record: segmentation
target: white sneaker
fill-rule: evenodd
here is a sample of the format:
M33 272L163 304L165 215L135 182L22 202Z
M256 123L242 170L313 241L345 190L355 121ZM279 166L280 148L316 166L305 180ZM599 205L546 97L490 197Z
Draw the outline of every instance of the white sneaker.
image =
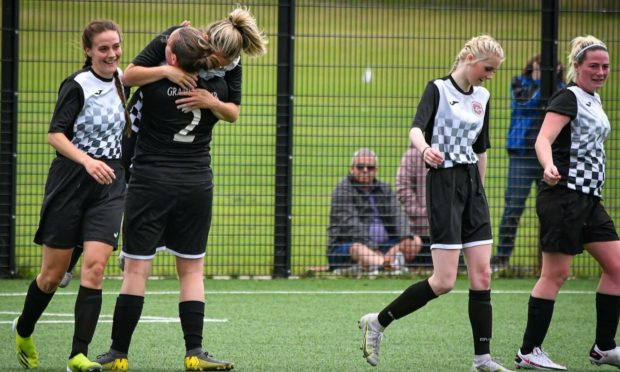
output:
M589 358L591 363L599 366L605 364L613 366L620 368L620 349L619 347L606 351L601 351L596 344L592 348L590 352Z
M66 272L63 277L58 286L61 288L64 288L68 286L72 279L72 273L70 272Z
M379 269L369 269L369 270L365 272L365 275L369 277L376 277L380 275Z
M358 265L352 265L352 266L337 268L333 270L333 274L336 275L350 276L354 277L359 275L360 271L360 269Z
M475 361L472 365L470 372L514 372L502 366L497 360L489 358L482 363L477 365L476 365Z
M381 338L383 338L383 331L373 327L371 320L376 320L378 315L377 313L371 313L363 316L358 322L358 326L361 331L362 339L362 343L360 348L363 352L363 356L371 366L376 366L378 363Z
M531 353L527 354L522 354L520 349L517 353L515 357L515 364L518 370L519 369L552 370L561 371L565 371L568 369L566 367L555 363L550 359L547 353L543 351L541 347L535 347Z

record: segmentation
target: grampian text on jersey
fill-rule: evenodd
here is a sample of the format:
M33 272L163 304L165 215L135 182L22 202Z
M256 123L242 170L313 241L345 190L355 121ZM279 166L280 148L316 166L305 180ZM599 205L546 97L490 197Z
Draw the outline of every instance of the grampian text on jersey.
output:
M176 96L180 93L184 91L190 91L190 89L184 89L180 87L169 87L167 90L167 95L170 96Z

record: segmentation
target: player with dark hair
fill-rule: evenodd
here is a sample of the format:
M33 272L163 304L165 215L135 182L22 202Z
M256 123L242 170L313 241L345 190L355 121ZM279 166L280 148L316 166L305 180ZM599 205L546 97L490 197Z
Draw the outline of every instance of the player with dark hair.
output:
M86 59L84 67L64 80L60 87L58 98L49 129L48 141L58 152L49 170L39 225L34 241L42 246L43 261L41 271L30 285L21 315L13 323L16 339L17 359L24 368L37 368L39 361L32 334L38 320L50 302L70 262L73 248L83 243L84 255L80 285L75 305L75 323L72 347L67 366L68 372L101 371L101 365L88 359L88 347L95 331L101 309L103 273L107 262L117 243L123 210L123 201L125 189L124 170L120 162L122 133L128 118L124 105L125 101L118 64L122 53L120 31L114 21L99 20L90 22L82 34L82 44Z

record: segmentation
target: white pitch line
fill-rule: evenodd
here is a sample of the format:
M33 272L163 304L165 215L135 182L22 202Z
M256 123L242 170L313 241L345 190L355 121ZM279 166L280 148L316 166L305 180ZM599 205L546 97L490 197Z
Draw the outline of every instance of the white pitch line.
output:
M357 295L380 294L400 294L404 290L338 290L328 291L306 290L268 290L264 291L260 290L253 291L249 290L230 290L228 291L205 291L205 295ZM531 290L492 290L492 294L530 294ZM560 295L564 294L575 295L594 295L595 291L565 290L561 290ZM178 295L179 291L148 291L144 295ZM15 297L26 296L25 292L19 293L0 293L0 297ZM75 292L61 291L63 292L56 292L54 296L74 296L78 294ZM460 294L468 294L470 290L454 290L449 293ZM119 296L119 292L103 292L103 295Z
M177 317L144 316L141 316L140 323L179 323L181 320ZM40 320L36 323L49 324L72 324L75 322L72 320ZM48 313L44 312L43 316L67 318L75 316L71 313ZM113 315L101 314L98 323L112 323ZM228 319L204 318L204 322L215 323L221 323L228 322ZM8 311L0 311L0 315L17 315L21 314L20 312ZM0 321L0 324L12 324L13 320L8 321Z
M138 323L178 323L181 321L178 319L142 319L142 317ZM74 320L39 320L36 324L74 324ZM207 323L222 323L229 321L226 319L206 319L205 317L204 322ZM107 320L103 320L99 319L98 323L113 323L112 319ZM13 324L13 319L8 321L0 321L0 324Z

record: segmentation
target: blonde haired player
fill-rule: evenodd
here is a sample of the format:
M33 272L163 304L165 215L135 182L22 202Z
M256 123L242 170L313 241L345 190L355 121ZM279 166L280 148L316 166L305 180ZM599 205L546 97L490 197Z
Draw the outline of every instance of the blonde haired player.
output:
M474 359L471 371L508 371L490 356L490 345L492 326L492 311L490 299L490 263L492 236L489 213L483 185L486 168L486 151L489 146L489 92L481 86L484 81L491 79L505 57L500 44L487 34L471 38L459 52L449 75L429 82L418 107L410 134L411 142L420 152L429 170L427 177L427 198L434 271L430 278L413 284L391 303L378 313L364 315L358 323L362 333L362 352L368 363L374 366L378 363L380 343L384 329L394 321L414 312L430 301L452 289L456 279L460 253L462 249L466 259L470 284L469 301L469 313L474 339Z
M552 361L541 347L551 322L555 300L560 289L569 275L571 263L574 256L587 250L601 266L603 272L596 293L596 311L597 319L595 341L590 351L589 360L596 365L607 364L620 368L620 351L615 342L620 310L620 242L613 222L601 201L602 186L605 180L605 154L604 143L610 132L610 123L603 109L600 96L595 92L604 86L610 70L608 50L603 42L592 36L580 36L572 40L568 61L569 68L567 78L571 83L553 96L546 110L546 115L535 145L537 156L544 170L543 179L537 197L537 212L540 223L540 245L542 252L542 272L531 293L528 305L528 318L522 345L515 356L515 363L518 368L546 370L567 370L562 366Z

